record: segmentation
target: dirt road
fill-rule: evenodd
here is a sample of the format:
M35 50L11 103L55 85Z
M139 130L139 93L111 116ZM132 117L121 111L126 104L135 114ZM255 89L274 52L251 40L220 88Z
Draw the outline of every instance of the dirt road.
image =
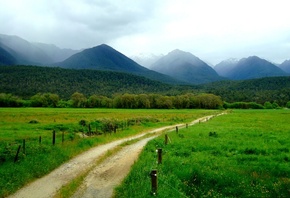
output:
M95 147L72 159L47 175L29 184L18 191L9 197L22 198L46 198L53 197L62 186L68 184L73 179L89 168L93 168L92 170L85 179L84 183L73 197L111 197L115 186L122 181L122 180L129 172L132 165L138 158L139 154L148 141L156 137L164 130L175 130L175 126L181 127L185 127L185 124L178 124L180 125L168 126L149 131L132 137L119 140ZM149 133L157 133L149 138L145 138L129 146L124 147L123 149L107 159L95 168L93 167L96 161L106 152L125 142L142 137ZM192 125L197 123L207 121L214 116L207 116L193 121L188 125Z

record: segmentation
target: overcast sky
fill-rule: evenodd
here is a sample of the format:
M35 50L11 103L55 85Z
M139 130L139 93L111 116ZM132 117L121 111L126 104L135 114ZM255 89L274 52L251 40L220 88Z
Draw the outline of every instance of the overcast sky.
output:
M255 55L273 62L280 63L286 59L290 59L290 16L289 12L290 0L0 0L0 33L19 36L29 41L54 44L62 48L82 49L105 43L128 56L144 53L165 54L175 49L188 51L205 61L214 64L229 58L240 58Z

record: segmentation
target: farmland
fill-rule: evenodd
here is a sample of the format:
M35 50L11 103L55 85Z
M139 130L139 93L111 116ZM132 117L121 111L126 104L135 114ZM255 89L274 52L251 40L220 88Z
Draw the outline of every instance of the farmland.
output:
M236 110L226 115L217 117L207 122L195 125L187 129L180 130L178 134L174 132L168 133L171 141L166 145L164 143L164 136L155 139L148 143L141 154L137 163L135 163L130 173L124 181L123 184L116 189L116 197L151 197L151 180L149 175L152 169L157 169L158 187L157 193L159 197L290 197L290 168L289 164L290 158L290 126L289 124L290 110ZM157 164L157 157L156 150L162 148L163 157L162 164Z
M29 182L41 177L76 155L95 146L143 132L153 128L162 126L188 122L203 116L217 113L220 111L204 110L144 110L102 109L74 109L28 108L2 108L0 111L0 157L0 197L6 196L14 192L22 186ZM52 136L54 130L56 134L55 146L52 143ZM16 150L21 146L19 157L15 158ZM92 136L89 135L92 131Z

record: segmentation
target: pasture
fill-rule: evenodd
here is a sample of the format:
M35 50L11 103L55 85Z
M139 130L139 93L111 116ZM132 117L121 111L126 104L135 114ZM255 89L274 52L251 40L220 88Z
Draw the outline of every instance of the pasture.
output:
M126 109L78 109L68 108L64 109L50 108L0 108L0 197L4 197L14 192L25 184L43 176L51 171L60 165L78 154L95 146L115 140L137 134L153 128L181 123L185 123L204 116L218 113L221 111L205 110L146 110L138 109L134 110ZM55 131L56 137L54 146L52 142L53 131ZM16 154L19 147L20 149L16 159Z
M216 117L209 121L191 126L188 129L184 128L177 133L173 132L167 133L170 139L166 146L164 142L164 135L149 142L142 152L138 161L134 165L130 173L120 186L116 188L116 192L115 197L152 197L152 193L150 173L153 170L157 170L157 180L158 186L157 193L158 197L290 197L290 127L289 122L290 114L290 110L284 109L279 110L235 110L225 115ZM162 163L157 165L157 149L162 149Z

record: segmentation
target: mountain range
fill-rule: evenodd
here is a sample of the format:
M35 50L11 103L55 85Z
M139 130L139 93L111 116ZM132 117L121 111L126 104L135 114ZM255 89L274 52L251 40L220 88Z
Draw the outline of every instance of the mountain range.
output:
M25 40L17 36L12 36L8 35L0 34L0 48L2 48L2 53L4 49L4 51L14 58L13 64L29 65L33 64L34 65L46 65L50 63L62 61L81 50L63 49L59 48L54 45L52 45L41 43L32 43ZM0 65L7 61L1 58Z
M232 80L241 80L259 78L265 77L282 76L286 76L290 74L288 74L280 68L272 63L266 60L260 58L256 56L249 56L251 57L241 59L239 61L231 59L227 61L224 61L220 63L215 66L215 69L219 74Z
M225 79L238 80L258 78L274 76L283 76L290 75L290 61L286 61L280 65L276 66L270 62L255 56L253 56L239 60L234 59L223 61L215 66L211 67L203 61L189 52L185 52L177 49L164 56L155 56L151 54L151 59L151 66L147 62L146 68L121 53L109 46L104 44L87 49L82 50L62 49L56 46L42 43L31 43L17 36L13 36L0 34L0 65L32 65L60 67L71 69L106 70L108 71L123 72L146 77L150 79L171 84L201 84L211 82L220 81ZM138 56L133 58L140 63L142 59L138 60ZM153 63L153 58L155 62Z

